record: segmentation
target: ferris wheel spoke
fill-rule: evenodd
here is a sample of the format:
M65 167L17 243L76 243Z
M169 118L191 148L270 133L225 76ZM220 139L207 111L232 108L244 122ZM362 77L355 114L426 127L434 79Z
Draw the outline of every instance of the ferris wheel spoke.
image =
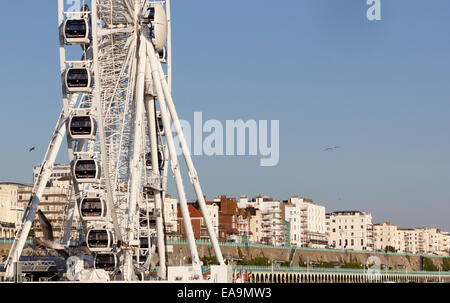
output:
M103 29L99 30L98 36L103 36L115 34L123 34L132 33L136 30L135 29L134 27L122 27L124 28L119 28Z

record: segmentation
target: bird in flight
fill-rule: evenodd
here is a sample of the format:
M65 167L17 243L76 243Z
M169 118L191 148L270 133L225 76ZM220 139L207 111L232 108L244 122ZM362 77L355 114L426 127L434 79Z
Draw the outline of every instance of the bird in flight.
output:
M32 152L36 150L36 149L37 148L33 147L29 149L29 152Z
M329 147L324 150L325 151L330 151L342 148L339 146L335 146L333 147Z

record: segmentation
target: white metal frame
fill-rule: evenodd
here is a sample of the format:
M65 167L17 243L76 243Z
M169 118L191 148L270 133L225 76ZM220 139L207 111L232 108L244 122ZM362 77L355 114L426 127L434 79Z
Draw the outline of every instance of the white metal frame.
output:
M31 201L26 211L8 258L6 280L13 280L13 269L21 254L46 185L52 172L54 163L65 135L68 143L69 160L73 162L79 155L92 156L98 154L102 173L100 182L79 182L73 177L74 200L68 209L64 243L69 239L76 204L80 207L81 199L93 192L100 193L107 203L107 218L90 218L84 222L82 232L86 234L95 229L111 230L114 240L106 250L98 249L90 250L96 253L116 253L121 274L113 279L129 281L137 280L139 274L143 280L154 255L155 247L151 247L151 237L156 233L160 267L159 278L167 280L166 255L163 215L169 163L174 177L190 251L193 269L193 279L203 280L202 270L188 208L188 204L185 192L171 128L172 122L181 146L191 182L195 191L217 259L221 265L225 264L207 209L200 182L189 152L171 94L172 86L172 57L170 0L149 2L142 0L119 1L115 0L91 0L91 12L79 12L80 16L91 16L92 38L90 42L76 41L83 46L81 63L67 62L63 29L67 18L75 16L64 12L64 0L58 0L59 5L60 47L60 58L63 99L63 108L34 187ZM150 29L141 13L153 3L165 4L167 23L167 32L161 31L162 22L158 26L158 32L167 36L165 61L160 59L150 35ZM73 115L84 110L94 113L97 123L97 139L71 138L68 123ZM89 91L70 91L65 88L65 75L71 64L82 64L90 67L93 86ZM144 217L148 218L153 205L152 215L156 218L156 226L140 227L140 215L144 210ZM145 163L145 153L150 146L153 170L148 170ZM164 170L159 169L158 152L162 148L165 154ZM153 197L146 197L142 191L147 184L154 190ZM143 237L149 238L149 249L141 249L139 240ZM159 114L163 122L164 132L159 132L157 126ZM139 255L143 252L148 255L141 263ZM161 39L156 37L157 44L161 47ZM162 67L166 62L166 73Z

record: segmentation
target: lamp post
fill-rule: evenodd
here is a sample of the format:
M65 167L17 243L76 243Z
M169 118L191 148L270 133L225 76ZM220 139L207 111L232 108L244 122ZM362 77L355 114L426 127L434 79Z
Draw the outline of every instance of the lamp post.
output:
M309 257L307 257L307 274L309 274L309 263L310 265Z
M439 283L441 283L441 266L439 263Z

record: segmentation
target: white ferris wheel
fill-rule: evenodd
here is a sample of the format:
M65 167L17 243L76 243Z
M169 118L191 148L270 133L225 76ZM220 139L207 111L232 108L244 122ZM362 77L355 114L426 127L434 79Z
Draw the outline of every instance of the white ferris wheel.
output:
M71 190L74 194L65 215L67 219L63 243L48 245L64 250L73 258L81 251L69 247L69 239L76 208L82 219L82 229L88 249L94 258L93 267L108 273L113 280L133 281L147 279L150 265L157 251L159 262L159 279L167 280L167 267L164 224L163 218L168 176L171 171L174 178L192 261L192 279L203 279L201 265L192 227L179 163L171 130L172 124L178 138L190 179L196 194L218 262L225 265L208 211L202 189L186 143L171 94L171 32L170 1L126 0L85 0L78 11L67 11L63 0L59 0L60 59L63 100L61 113L33 189L31 198L18 231L7 261L6 280L12 279L47 183L52 173L55 160L65 137L67 142L72 175ZM67 60L75 47L80 57L73 61Z

